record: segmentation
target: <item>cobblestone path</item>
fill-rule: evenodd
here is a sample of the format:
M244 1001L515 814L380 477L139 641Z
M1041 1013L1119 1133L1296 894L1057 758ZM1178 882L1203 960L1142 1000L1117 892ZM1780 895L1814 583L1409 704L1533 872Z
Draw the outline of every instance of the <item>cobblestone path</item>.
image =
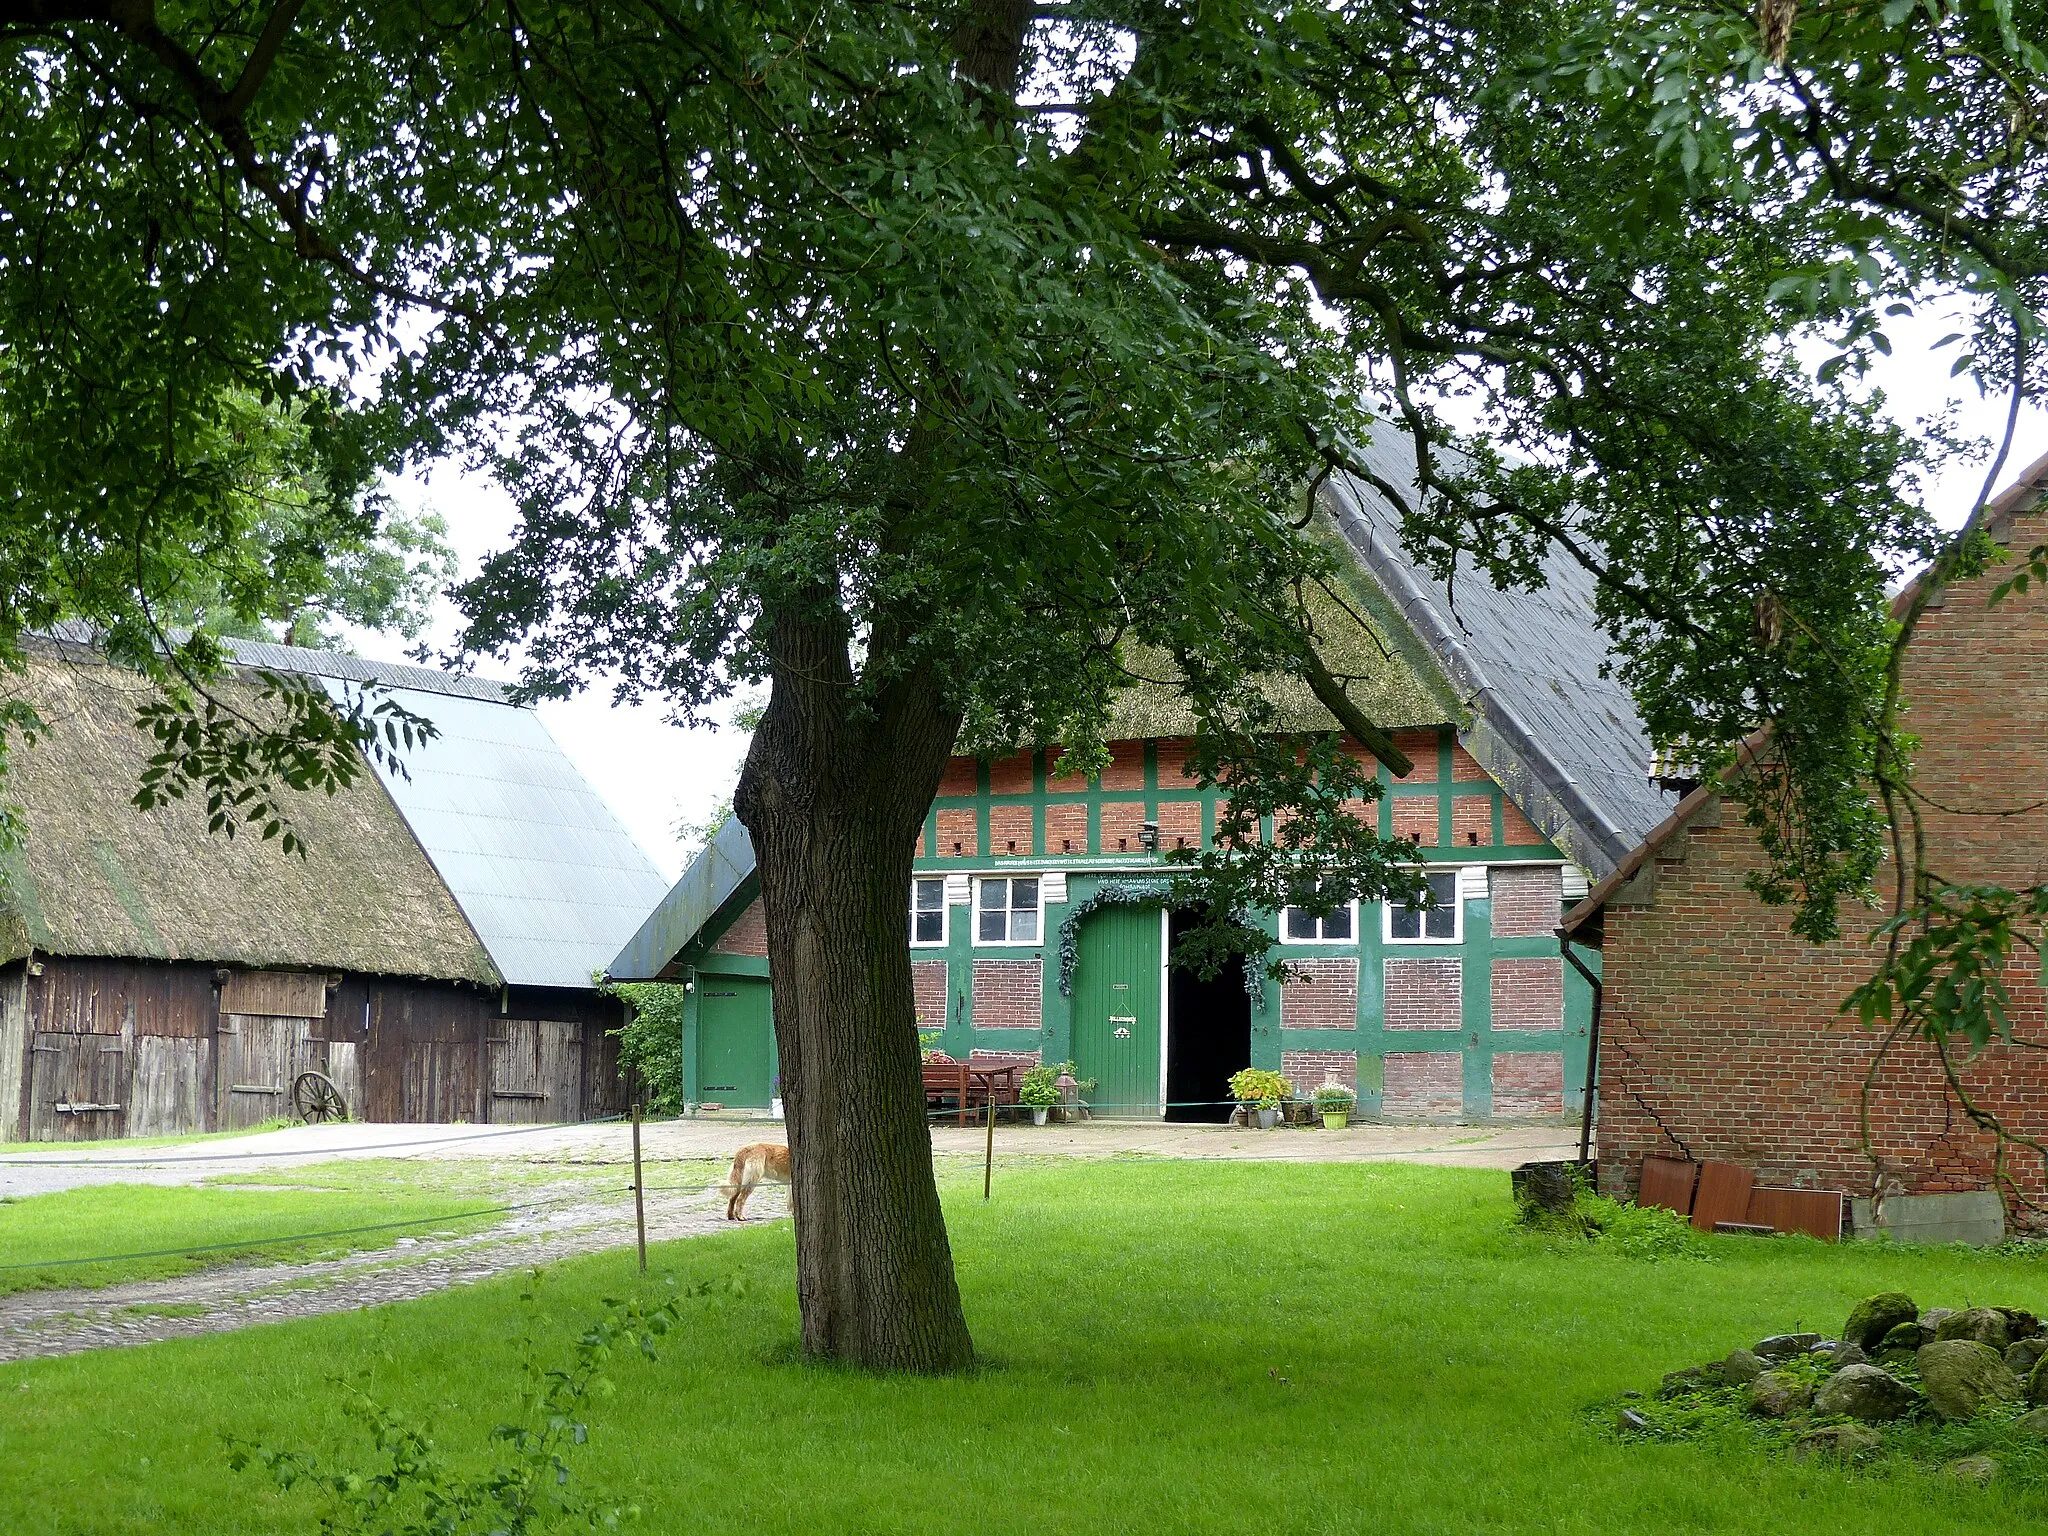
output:
M544 1190L520 1197L544 1208L517 1213L485 1232L401 1239L391 1247L330 1260L222 1265L183 1276L88 1289L38 1290L0 1296L0 1363L208 1334L408 1300L506 1273L635 1242L631 1200L610 1196L592 1198L587 1189ZM683 1238L727 1228L721 1194L705 1191L650 1193L647 1216L649 1241ZM764 1186L749 1205L748 1222L788 1216L788 1191Z

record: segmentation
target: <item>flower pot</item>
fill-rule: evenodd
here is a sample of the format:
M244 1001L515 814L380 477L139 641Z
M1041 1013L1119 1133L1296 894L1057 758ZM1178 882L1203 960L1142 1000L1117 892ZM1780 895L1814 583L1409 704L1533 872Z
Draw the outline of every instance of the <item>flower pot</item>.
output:
M1350 1110L1346 1109L1326 1109L1321 1113L1324 1127L1331 1130L1340 1130L1347 1127Z
M1049 1107L1032 1107L1032 1122L1034 1126L1043 1127L1048 1123Z
M1274 1128L1279 1123L1280 1109L1276 1107L1257 1107L1250 1112L1256 1127L1263 1130Z

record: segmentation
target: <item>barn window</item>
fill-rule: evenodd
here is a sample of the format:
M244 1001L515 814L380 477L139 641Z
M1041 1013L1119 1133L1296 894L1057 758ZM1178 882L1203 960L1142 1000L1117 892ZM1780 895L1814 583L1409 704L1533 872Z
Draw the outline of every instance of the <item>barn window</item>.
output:
M909 918L910 926L910 942L913 947L942 947L946 941L947 906L945 900L943 878L920 878L912 881Z
M1021 944L1038 942L1040 935L1040 883L1036 876L980 879L977 906L977 941L986 944Z
M1289 943L1350 942L1356 935L1356 902L1347 902L1320 916L1306 906L1289 905L1283 911L1282 936ZM1311 901L1320 883L1311 881L1296 892L1298 900Z
M1430 874L1426 877L1432 903L1428 908L1402 905L1392 902L1386 904L1386 939L1390 942L1459 942L1462 937L1462 903L1459 897L1458 877L1455 873Z

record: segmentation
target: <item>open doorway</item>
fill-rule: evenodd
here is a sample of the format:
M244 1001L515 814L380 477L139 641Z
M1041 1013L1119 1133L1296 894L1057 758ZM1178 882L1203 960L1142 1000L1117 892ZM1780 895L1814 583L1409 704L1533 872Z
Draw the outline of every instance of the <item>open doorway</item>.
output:
M1244 959L1236 956L1212 978L1205 980L1192 971L1169 963L1167 1009L1166 1120L1222 1123L1230 1118L1228 1080L1232 1074L1250 1064L1251 1010L1244 984ZM1197 911L1171 911L1168 923L1169 956L1184 934L1200 920Z

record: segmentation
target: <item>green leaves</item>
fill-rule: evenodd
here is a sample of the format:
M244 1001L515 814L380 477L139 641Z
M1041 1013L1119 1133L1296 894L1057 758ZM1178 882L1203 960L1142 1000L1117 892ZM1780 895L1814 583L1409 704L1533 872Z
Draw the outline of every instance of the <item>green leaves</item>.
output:
M403 753L437 734L432 722L407 710L373 684L350 688L338 706L314 679L259 671L254 689L221 676L216 666L203 674L188 667L180 685L137 709L137 724L157 741L133 799L138 809L146 811L193 794L203 795L209 833L232 836L245 827L303 857L306 851L292 825L284 791L333 793L355 782L365 757L403 775Z
M2048 886L2015 891L1982 885L1933 885L1914 908L1897 914L1873 936L1888 947L1879 972L1852 992L1841 1011L1855 1014L1865 1027L1905 1030L1940 1045L1958 1038L1975 1050L2012 1037L2012 982L2023 974L2038 976L2040 963L2048 957ZM2031 951L2030 964L2017 968L2014 957L2021 947Z
M238 1472L259 1466L282 1492L313 1491L322 1497L321 1530L341 1536L518 1536L575 1523L610 1529L633 1512L572 1488L571 1451L588 1443L588 1426L581 1413L616 1390L605 1373L621 1347L631 1345L647 1361L658 1360L656 1342L680 1322L684 1303L738 1294L736 1285L703 1282L680 1288L669 1278L666 1297L607 1300L603 1312L580 1333L568 1365L543 1366L536 1337L546 1319L540 1306L542 1272L536 1270L522 1299L531 1314L520 1370L519 1418L495 1426L486 1437L502 1459L486 1473L459 1469L439 1451L428 1427L378 1402L354 1378L335 1378L344 1416L368 1442L367 1462L336 1446L319 1453L279 1449L236 1436L226 1436L228 1466Z

